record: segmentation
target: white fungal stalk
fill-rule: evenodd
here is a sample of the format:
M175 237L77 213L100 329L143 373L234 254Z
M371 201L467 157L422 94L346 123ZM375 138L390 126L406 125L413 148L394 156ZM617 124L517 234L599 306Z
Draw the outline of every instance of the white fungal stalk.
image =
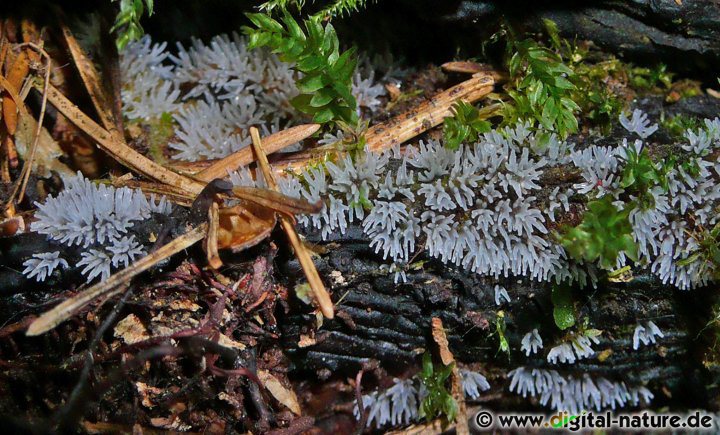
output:
M394 379L394 385L386 390L373 392L362 396L363 407L367 415L367 426L380 428L387 426L393 427L398 426L404 426L417 421L421 418L420 405L427 395L427 391L418 377L414 377L406 380ZM463 392L468 399L473 400L480 399L481 393L490 389L490 385L482 374L468 370L460 370L462 381ZM357 404L354 409L354 414L358 420L360 416Z
M126 267L137 258L146 255L143 247L133 236L127 234L137 222L147 219L154 213L169 214L173 208L164 196L157 201L153 195L148 199L140 189L118 188L103 184L96 184L85 178L79 173L75 176L64 179L65 189L55 197L50 197L43 203L36 203L38 209L35 215L36 220L31 225L31 230L45 235L52 241L69 247L77 245L82 247L81 259L76 263L76 267L82 267L81 273L85 274L88 282L97 277L105 279L109 276L112 268ZM60 251L37 254L23 263L26 269L22 272L30 278L34 277L39 281L44 281L58 266L69 267L68 262L59 256Z
M509 373L510 381L509 390L525 397L537 397L541 405L560 411L566 411L572 414L578 414L583 411L592 410L598 411L609 408L613 410L627 406L638 406L643 402L648 405L654 396L645 386L629 387L623 382L614 382L602 377L594 379L584 373L581 378L560 375L557 371L523 367L519 367Z

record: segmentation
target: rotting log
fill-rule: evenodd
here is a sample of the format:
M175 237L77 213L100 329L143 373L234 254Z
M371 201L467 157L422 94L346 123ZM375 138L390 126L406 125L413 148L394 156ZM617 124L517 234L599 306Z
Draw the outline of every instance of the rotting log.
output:
M387 375L404 377L419 370L421 353L435 347L431 333L433 316L441 319L447 331L450 349L459 362L481 368L493 387L492 392L497 409L520 409L522 399L507 390L507 373L519 365L558 370L564 375L602 377L632 385L645 385L655 394L653 409L663 406L716 409L720 372L704 366L708 349L713 346L712 328L707 327L720 296L715 286L687 291L664 285L646 271L639 269L628 283L601 280L595 288L576 289L573 294L580 324L587 319L588 327L602 330L599 344L593 346L596 355L572 364L551 365L544 358L550 348L560 342L565 334L554 323L550 284L515 278L488 278L433 260L426 261L421 270L408 272L408 283L395 284L393 275L381 270L382 256L369 247L361 226L356 223L343 235L334 233L324 242L317 233L307 233L307 241L325 254L316 259L317 268L332 286L333 299L336 303L336 318L315 329L316 319L299 301L281 321L283 347L293 359L297 373L315 372L320 376L350 377L363 367L380 366L376 379ZM657 120L662 110L667 114L683 113L704 117L717 115L720 101L698 96L674 105L666 105L659 96L639 100L639 106ZM651 320L665 333L657 344L633 350L633 335L636 325ZM546 346L541 352L528 358L519 350L522 336L537 327ZM291 289L303 276L296 260L278 261L278 276ZM511 351L508 356L500 352L496 324L500 309L504 314ZM570 140L616 145L626 133L620 126L607 137L577 137ZM495 284L505 286L512 301L497 307L494 295ZM651 140L657 146L671 143L671 138L660 133Z
M394 285L392 275L379 271L381 260L358 236L362 229L356 226L345 236L332 238L333 248L316 263L322 276L340 275L345 283L335 283L332 290L336 300L343 299L336 307L337 316L314 333L314 345L303 347L299 345L303 335L310 334L315 316L292 314L282 322L284 345L300 371L328 371L341 376L349 376L375 360L389 374L397 376L417 370L422 351L434 348L431 332L431 318L441 318L449 336L450 350L462 364L480 363L495 392L504 394L507 400L515 400L517 396L507 392L504 378L508 371L522 365L557 370L577 377L585 373L635 385L649 382L648 387L657 395L653 406L675 399L684 405L707 408L718 391L704 388L717 382L701 363L704 341L700 332L712 317L710 308L717 297L710 288L684 292L661 284L651 276L641 274L629 283L600 283L596 289L590 288L575 293L579 306L579 319L587 318L590 326L603 331L594 357L569 365L550 365L541 356L564 334L554 325L550 284L510 278L499 280L511 296L511 302L495 306L494 295L495 281L433 261L426 263L423 271L408 273L408 283ZM632 350L633 331L638 322L652 319L665 334L658 345ZM544 338L545 350L528 359L519 349L522 336L537 327ZM504 312L507 326L506 335L513 349L509 357L499 351L495 323L499 309ZM280 275L299 278L302 272L293 260L280 268Z
M450 0L441 2L429 0L403 0L396 2L380 1L352 23L346 23L355 35L364 35L361 40L371 45L388 46L394 51L416 60L446 61L460 50L468 57L480 55L482 42L499 29L500 22L508 22L518 31L542 31L544 27L543 18L555 21L563 37L590 40L605 50L639 62L654 64L661 62L669 65L671 70L696 76L703 75L714 81L720 66L720 4L714 0L604 0L589 2L555 1ZM362 34L365 27L373 28L372 34Z

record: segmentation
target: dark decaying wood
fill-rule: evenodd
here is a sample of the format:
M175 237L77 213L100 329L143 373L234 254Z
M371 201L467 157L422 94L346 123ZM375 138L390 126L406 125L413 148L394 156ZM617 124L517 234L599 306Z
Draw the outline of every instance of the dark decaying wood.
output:
M563 334L554 323L550 284L514 278L488 279L436 261L425 262L422 270L408 273L408 283L394 284L392 275L380 270L382 259L369 248L361 227L355 225L344 235L335 234L325 242L316 234L309 234L307 239L325 253L316 262L321 275L332 284L333 301L338 301L336 318L314 331L315 315L301 315L302 306L293 307L288 317L281 320L283 346L292 357L296 371L351 377L364 367L373 366L382 368L375 375L405 376L419 369L420 355L427 349L436 349L431 334L431 318L440 317L447 331L451 350L460 362L478 368L489 377L499 409L521 406L519 397L507 391L507 372L520 365L559 370L562 374L580 376L585 373L635 385L646 384L655 394L654 407L672 403L676 406L712 409L718 405L718 374L702 365L714 333L705 327L713 317L712 307L718 297L716 287L684 291L663 284L646 272L638 271L630 282L601 281L596 288L576 289L574 295L579 321L587 319L589 327L603 330L594 357L568 365L552 365L543 359L549 348L561 341ZM661 111L708 117L718 112L718 100L701 97L685 100L681 106L665 106L659 97L650 97L638 102L656 120ZM637 350L632 349L633 332L638 323L650 320L657 324L665 335L656 346L644 346ZM522 336L537 327L545 342L545 349L529 359L519 350ZM511 352L509 357L499 351L495 325L500 309L504 313ZM289 289L303 276L296 261L287 261L278 267L278 278L287 280ZM615 145L626 132L620 127L605 138L578 138L574 140ZM506 288L513 301L496 307L493 288L497 283ZM661 132L650 141L668 144L672 140ZM316 344L302 346L310 336Z
M422 350L434 348L431 332L431 317L440 317L447 330L451 350L459 361L466 364L479 363L497 392L505 392L507 401L515 398L504 389L506 372L520 365L557 369L543 360L542 354L529 358L519 351L521 336L537 327L546 343L546 353L554 338L559 340L563 335L553 323L550 285L511 278L498 281L507 289L512 301L497 308L494 299L494 281L436 263L427 264L424 271L409 274L408 284L395 285L391 276L379 271L380 262L375 254L361 241L338 237L332 250L317 263L322 276L339 273L347 282L332 287L335 298L343 298L337 309L337 318L327 322L315 335L316 345L303 348L298 346L302 335L309 333L314 317L293 315L282 321L284 342L298 369L317 371L329 370L336 375L356 373L363 366L375 361L388 373L398 375L417 369ZM633 384L649 382L649 387L656 393L665 389L685 405L707 407L716 391L704 388L713 381L698 357L707 344L699 333L710 318L714 292L710 289L683 292L661 284L651 277L642 274L629 283L600 283L597 288L576 292L581 319L586 317L592 327L603 330L600 344L594 346L597 355L610 353L603 362L591 357L559 370L567 375L587 373ZM665 334L659 345L632 350L633 331L638 321L653 320ZM494 333L498 310L504 311L507 327L506 335L513 350L509 358L498 351L498 337ZM280 272L299 277L297 265L291 262ZM656 394L660 403L671 398Z
M446 2L403 0L402 5L418 17L408 20L416 24L423 22L430 26L445 26L442 33L465 41L463 45L469 50L480 45L478 41L486 40L487 32L497 31L497 22L503 17L520 29L540 30L544 28L542 20L547 18L556 22L563 36L590 40L607 50L630 58L654 63L661 62L671 65L673 70L692 73L696 75L703 73L716 77L720 61L720 3L714 0L637 0L633 1L611 0L588 2L566 1L547 1L457 0Z

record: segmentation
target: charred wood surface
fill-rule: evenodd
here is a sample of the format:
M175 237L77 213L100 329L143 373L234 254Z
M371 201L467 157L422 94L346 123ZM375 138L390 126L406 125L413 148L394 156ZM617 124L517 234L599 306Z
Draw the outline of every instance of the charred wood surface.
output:
M353 375L362 367L379 366L388 374L397 376L418 370L420 357L425 350L436 348L431 335L431 319L438 316L446 327L451 350L459 361L468 364L480 363L483 372L495 377L494 386L504 386L507 372L521 365L551 369L577 377L585 373L634 384L645 384L656 393L655 404L674 400L676 405L712 408L718 395L717 387L718 375L702 364L714 337L707 327L714 315L712 309L718 297L715 287L684 291L661 283L646 271L638 270L629 282L600 281L596 288L575 289L573 295L579 324L587 319L589 327L603 331L593 357L570 364L550 365L544 357L550 349L568 337L554 323L550 284L515 278L490 279L420 256L416 259L427 260L420 271L409 272L407 283L394 284L393 275L381 270L382 256L371 249L361 227L355 224L345 235L334 234L325 242L316 234L309 234L307 239L325 253L315 261L322 275L331 286L338 316L315 331L315 315L296 314L308 308L299 303L281 323L284 345L294 361L295 370ZM720 101L710 97L695 97L668 105L659 97L645 97L636 104L655 119L680 113L701 118L718 116ZM665 335L658 344L633 350L633 335L636 325L650 320L658 325ZM546 348L529 358L519 350L522 336L537 327ZM619 126L608 135L572 138L577 144L617 145L627 133ZM278 261L279 276L288 279L288 289L303 279L302 271L295 260ZM504 313L511 350L510 356L500 353L496 324L500 310ZM672 146L677 141L661 131L651 139L652 147ZM507 289L512 301L496 306L494 291L496 283ZM516 397L500 387L504 401Z
M392 277L381 271L379 259L364 242L349 237L336 239L329 254L316 262L323 276L333 275L346 282L332 286L335 299L343 299L338 305L336 319L328 321L314 335L316 344L305 347L299 347L303 335L311 334L314 316L292 315L283 321L284 346L292 356L297 370L352 374L376 361L388 374L397 375L417 369L422 351L435 348L431 333L431 318L440 317L447 331L451 350L459 361L466 364L479 363L484 373L493 373L496 385L503 385L506 372L522 365L552 369L577 376L586 373L635 384L649 382L654 392L665 390L685 405L707 407L715 392L705 389L712 383L711 376L700 363L705 343L700 332L710 318L713 293L709 288L690 293L664 286L651 276L642 275L627 283L602 282L596 287L577 292L579 319L587 318L592 327L603 331L600 344L594 346L596 356L568 365L550 365L542 357L563 334L553 322L553 307L550 297L551 285L511 278L498 281L511 295L511 302L496 306L494 299L494 281L434 262L427 263L423 271L409 274L407 283L395 285ZM638 321L653 320L665 334L657 346L644 346L637 350L632 349L633 332ZM522 336L537 327L544 338L545 350L528 359L519 349ZM507 326L506 335L512 350L509 357L499 351L495 323L500 309L504 312ZM281 268L282 273L300 278L302 273L293 261Z

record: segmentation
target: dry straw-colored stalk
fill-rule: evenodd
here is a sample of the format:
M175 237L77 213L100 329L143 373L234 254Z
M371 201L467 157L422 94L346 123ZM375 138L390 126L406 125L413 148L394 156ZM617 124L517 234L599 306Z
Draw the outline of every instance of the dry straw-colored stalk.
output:
M318 273L307 249L299 237L292 221L286 215L279 215L281 225L287 236L303 269L311 289L319 306L321 311L326 318L331 319L334 317L334 310L332 301ZM258 164L269 187L274 190L279 192L279 190L274 174L270 166L262 144L259 132L256 127L251 127L250 130L253 146L255 151Z

